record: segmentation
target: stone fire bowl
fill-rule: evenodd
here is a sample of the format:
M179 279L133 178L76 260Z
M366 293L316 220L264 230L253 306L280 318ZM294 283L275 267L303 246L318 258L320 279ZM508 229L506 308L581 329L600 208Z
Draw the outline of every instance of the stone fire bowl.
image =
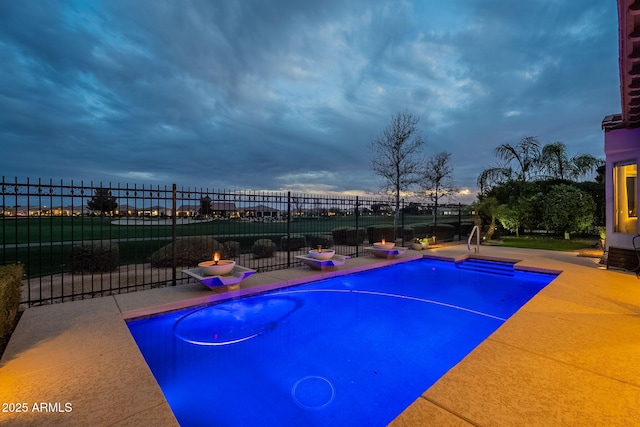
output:
M199 263L198 266L203 276L223 276L228 274L232 271L236 264L234 260L218 260L217 265L215 261L208 261Z
M316 250L310 250L308 254L309 257L312 258L320 260L326 260L330 259L335 255L335 251L333 250L325 250L323 249L320 253Z
M386 243L377 242L372 245L377 249L389 250L394 248L395 244L396 243L384 242Z

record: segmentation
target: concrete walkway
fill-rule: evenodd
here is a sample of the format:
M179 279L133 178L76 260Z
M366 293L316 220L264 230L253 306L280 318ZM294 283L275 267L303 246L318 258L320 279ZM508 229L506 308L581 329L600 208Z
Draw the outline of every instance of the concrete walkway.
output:
M559 270L564 272L529 302L493 334L421 396L393 423L394 427L435 425L440 426L627 426L640 425L640 283L635 274L602 270L591 259L579 258L572 254L558 252L488 247L481 247L481 254L521 259L519 265ZM439 254L455 256L465 251L459 247L438 250Z
M634 274L599 269L595 261L566 253L493 247L481 247L481 255L523 260L517 266L558 270L564 272L420 397L393 422L393 426L453 426L466 425L499 426L543 425L554 426L615 426L638 425L640 418L640 282ZM0 363L0 425L60 425L69 426L132 425L172 426L177 422L127 328L125 319L214 301L228 296L213 293L198 283L180 286L32 308L24 313ZM423 253L410 251L397 261L381 261L368 257L353 259L335 271L319 273L303 268L256 274L245 280L235 296L378 266L382 264L419 258ZM424 254L455 258L468 254L465 245L428 250Z

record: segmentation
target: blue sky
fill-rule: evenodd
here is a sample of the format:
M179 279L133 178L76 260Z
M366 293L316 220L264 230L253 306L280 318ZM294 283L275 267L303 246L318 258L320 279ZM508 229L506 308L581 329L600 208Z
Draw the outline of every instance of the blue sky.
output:
M371 0L173 1L164 0L54 1L25 0L0 2L0 139L2 146L0 173L6 177L89 180L117 183L159 184L236 189L372 193L379 189L379 180L371 170L369 143L381 133L393 114L406 110L419 117L425 156L450 151L454 182L463 190L457 201L472 201L480 171L495 164L493 149L503 143L516 143L524 136L537 136L542 144L563 141L571 154L587 153L604 158L601 121L605 115L620 112L616 2L599 0L534 0L523 2L508 0L392 1Z

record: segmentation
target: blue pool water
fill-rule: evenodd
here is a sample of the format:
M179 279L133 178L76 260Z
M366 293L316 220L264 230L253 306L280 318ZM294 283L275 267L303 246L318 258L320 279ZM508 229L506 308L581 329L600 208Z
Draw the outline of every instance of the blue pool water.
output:
M216 425L227 426L285 426L386 425L553 279L553 275L514 271L510 264L478 262L457 263L432 260L421 260L320 281L205 307L194 308L130 322L128 326L176 416L182 426Z

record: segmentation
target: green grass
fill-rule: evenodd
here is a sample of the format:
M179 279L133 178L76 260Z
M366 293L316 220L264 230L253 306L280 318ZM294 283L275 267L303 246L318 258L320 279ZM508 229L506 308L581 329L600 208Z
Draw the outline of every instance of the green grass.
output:
M512 236L506 236L502 237L503 242L502 246L507 247L533 249L538 249L562 251L573 251L590 248L593 248L597 242L597 238L575 238L568 240L566 240L560 237L542 236L522 236L518 237Z
M0 219L0 244L14 244L101 240L148 239L170 238L172 234L171 226L157 225L137 226L111 225L112 218L90 217L42 217L36 218ZM211 235L216 236L235 235L287 235L287 223L249 222L230 220L217 220L206 222L177 226L177 236ZM357 226L355 216L338 216L327 218L309 218L292 220L289 231L294 234L329 233L336 228ZM393 225L393 218L386 216L360 216L358 225L361 229L376 225ZM431 216L406 216L405 227L409 227L413 224L431 222ZM439 217L438 222L440 224L457 220L457 216ZM462 221L469 220L466 216Z
M120 226L111 224L112 218L88 217L43 217L41 218L30 218L4 219L0 220L0 241L6 244L43 243L50 242L123 239L132 238L155 238L163 236L171 236L171 226Z
M121 265L148 262L151 254L170 241L172 234L171 226L158 225L136 226L112 225L113 218L89 217L33 217L29 218L7 219L0 218L0 245L11 245L0 249L0 263L10 263L18 261L25 265L25 272L30 278L50 274L58 274L69 270L69 262L72 243L90 240L105 240L118 241ZM207 222L177 226L177 236L211 235L221 242L239 241L243 252L250 251L252 243L259 238L268 238L277 242L287 234L287 223L252 222L229 220L218 220ZM353 216L294 219L290 225L290 234L331 234L332 230L339 228L355 227L357 219ZM360 216L357 225L362 229L372 226L393 226L393 218L388 216ZM413 216L407 215L404 222L406 228L414 224L423 224L432 222L432 216L417 215ZM458 220L458 216L438 217L439 224ZM469 221L468 217L462 216L462 221Z

